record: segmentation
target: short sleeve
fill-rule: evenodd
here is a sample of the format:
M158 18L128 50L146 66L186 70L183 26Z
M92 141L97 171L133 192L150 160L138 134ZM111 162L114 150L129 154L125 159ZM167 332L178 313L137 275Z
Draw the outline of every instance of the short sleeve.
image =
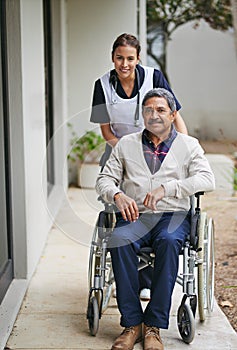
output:
M102 124L105 123L110 123L110 119L107 111L103 89L99 78L95 83L94 88L92 103L92 107L90 119L91 122L96 123Z
M166 89L172 93L175 99L176 105L177 110L181 109L181 105L178 100L177 100L175 95L169 85L163 74L160 70L156 69L154 69L153 82L153 87L156 88L164 88Z

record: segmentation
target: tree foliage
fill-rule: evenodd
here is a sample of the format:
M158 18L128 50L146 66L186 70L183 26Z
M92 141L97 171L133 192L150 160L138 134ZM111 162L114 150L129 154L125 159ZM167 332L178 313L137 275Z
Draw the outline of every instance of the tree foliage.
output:
M233 19L233 23L234 31L235 39L236 55L237 53L237 0L231 0L231 4Z
M208 23L210 27L216 30L225 31L232 27L231 0L147 0L148 39L148 53L159 65L166 76L166 49L168 41L170 40L173 33L177 28L184 24L192 21L194 24L193 28L197 28L201 19ZM160 37L163 43L163 54L161 57L157 57L157 53L154 49L154 43L157 39L157 37Z

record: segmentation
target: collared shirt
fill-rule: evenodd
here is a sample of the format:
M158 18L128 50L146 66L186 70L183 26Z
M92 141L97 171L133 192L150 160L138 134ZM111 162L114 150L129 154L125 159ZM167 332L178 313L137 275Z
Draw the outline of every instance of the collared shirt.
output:
M143 152L148 166L152 174L156 173L160 168L160 167L172 144L177 135L177 132L173 125L172 126L171 131L167 139L162 142L156 147L149 137L149 133L147 129L144 129L142 136Z

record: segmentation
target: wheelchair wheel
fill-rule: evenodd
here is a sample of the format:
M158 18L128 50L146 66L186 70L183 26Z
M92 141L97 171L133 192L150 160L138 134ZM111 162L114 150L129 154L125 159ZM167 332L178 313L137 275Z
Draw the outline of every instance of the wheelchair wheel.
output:
M94 283L94 276L99 273L100 259L99 247L100 243L98 239L98 220L97 220L93 234L92 239L91 245L90 249L89 260L88 277L89 289L91 289Z
M200 321L205 321L205 313L206 309L209 312L213 310L214 296L214 232L212 219L207 220L207 215L205 212L201 214L199 225L198 256L198 304Z
M106 233L108 223L108 219L104 221L104 228L99 222L99 218L98 218L93 234L89 257L89 264L88 275L89 289L94 288L93 294L97 300L99 311L103 313L107 309L112 292L112 285L114 280L112 268L112 264L110 254L108 251L102 251L102 241L99 235L98 230L104 230ZM98 276L99 285L95 285L95 276ZM103 302L102 300L102 296L101 289L103 292ZM105 276L102 279L102 273Z
M207 253L207 302L207 309L210 313L211 312L213 311L214 301L214 287L215 267L215 254L214 233L214 229L213 220L210 218L208 222L208 232Z
M88 320L89 328L91 335L95 336L98 331L99 325L99 309L96 297L92 297L89 301L88 305L87 316Z
M106 259L106 264L105 281L105 285L103 289L103 297L102 310L102 314L107 308L112 294L114 277L112 267L112 263L109 252L108 254L107 252Z
M195 321L193 313L191 307L186 303L180 305L178 311L177 316L177 320L179 332L184 342L188 344L191 343L194 337L195 333Z
M204 211L201 215L198 228L198 281L198 305L200 322L205 320L205 310L204 312L206 300L206 289L205 291L206 285L205 280L206 271L206 267L204 263L204 242L206 234L207 226L207 216L205 212Z

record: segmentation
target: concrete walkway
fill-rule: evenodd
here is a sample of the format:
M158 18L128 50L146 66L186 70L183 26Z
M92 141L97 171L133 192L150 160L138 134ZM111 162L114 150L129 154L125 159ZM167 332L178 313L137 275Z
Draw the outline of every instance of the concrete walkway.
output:
M96 337L90 336L86 318L86 312L88 292L87 283L87 271L89 244L98 210L100 210L100 205L97 201L94 190L81 190L72 187L66 195L64 204L56 219L48 238L47 244L36 272L32 279L27 293L7 345L7 349L45 349L66 349L101 350L110 349L113 341L121 331L119 324L119 315L116 305L116 299L111 300L110 305L101 319L98 333ZM191 350L237 350L237 335L220 309L215 302L214 310L211 316L208 316L204 323L200 323L196 316L196 331L193 343L187 347ZM176 321L176 313L182 297L181 287L176 284L173 300L169 330L162 330L161 334L166 350L177 350L186 349L187 345L180 339ZM134 349L142 349L141 343L136 345Z

